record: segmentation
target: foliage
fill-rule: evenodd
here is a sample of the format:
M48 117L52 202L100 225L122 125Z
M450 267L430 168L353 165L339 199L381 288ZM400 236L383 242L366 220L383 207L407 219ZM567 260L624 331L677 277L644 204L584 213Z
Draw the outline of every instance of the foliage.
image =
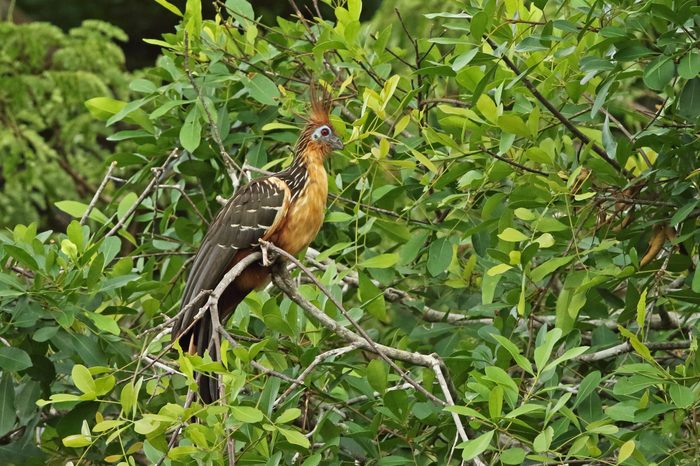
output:
M58 200L92 196L95 188L93 184L103 170L103 162L115 147L104 142L105 126L94 120L83 104L89 98L112 95L126 98L129 76L123 72L124 56L116 41L126 41L124 33L116 27L97 21L85 21L81 26L70 30L67 34L47 23L14 24L0 21L0 157L0 209L3 213L0 225L6 226L43 220L49 225L65 228L66 222L52 206Z
M228 0L215 19L202 18L199 0L189 0L184 11L164 0L157 1L183 20L175 32L148 42L163 48L157 66L129 85L140 97L128 102L100 96L86 103L95 117L132 126L112 136L138 145L134 151L113 156L127 181L80 226L87 205L71 201L57 205L76 219L64 233L38 232L33 224L0 236L2 321L0 434L8 444L0 448L10 463L226 464L232 449L239 464L460 464L461 459L493 464L694 464L698 455L697 409L700 402L697 343L700 274L696 272L698 199L697 178L700 14L692 2L480 2L406 11L388 21L389 9L370 23L360 24L360 0L337 6L332 20L279 20L273 28L256 23L250 2ZM455 404L446 408L413 388L381 359L356 350L321 359L320 355L348 344L273 287L250 295L226 325L238 345L223 342L221 363L168 350L167 319L177 313L187 262L218 206L216 196L230 196L241 173L227 170L218 142L238 164L273 171L288 164L305 106L309 78L330 84L337 103L332 119L348 149L328 160L330 200L326 223L314 244L316 275L376 342L400 349L439 356L444 362ZM206 406L185 403L195 368L219 372L226 387L227 402ZM317 286L300 281L300 293L343 326L352 326ZM431 394L443 396L433 371L403 362L399 365ZM315 359L320 362L287 397L279 397ZM467 428L468 442L458 436L454 414Z

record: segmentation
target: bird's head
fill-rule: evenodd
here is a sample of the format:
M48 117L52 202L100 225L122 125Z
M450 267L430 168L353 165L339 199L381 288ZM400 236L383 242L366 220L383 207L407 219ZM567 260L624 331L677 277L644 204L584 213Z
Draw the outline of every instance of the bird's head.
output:
M342 141L336 133L330 121L329 117L331 101L330 96L325 92L319 93L313 85L311 88L311 107L308 119L299 141L297 150L311 151L321 154L324 158L334 150L338 150L343 149L344 145Z

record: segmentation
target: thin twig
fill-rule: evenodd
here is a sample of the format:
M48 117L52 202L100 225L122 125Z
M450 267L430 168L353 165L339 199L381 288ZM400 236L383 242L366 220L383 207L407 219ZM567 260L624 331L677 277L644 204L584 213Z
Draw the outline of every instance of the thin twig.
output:
M113 161L109 166L107 172L89 204L80 221L80 225L84 225L91 212L94 208L100 198L102 193L106 186L111 176L113 170L116 166L117 162Z
M357 349L357 344L349 344L351 345L344 346L340 348L336 348L317 355L314 359L301 373L292 383L273 403L273 407L278 405L298 386L303 383L305 379L313 370L317 366L327 359L339 356Z
M524 171L525 171L547 177L549 175L545 172L531 168L514 161L505 157L500 156L495 152L487 148L483 148L483 152L484 152L493 157L515 167Z
M165 185L161 184L157 186L160 189L172 189L177 191L181 193L186 200L194 210L197 215L202 221L207 227L209 224L208 220L203 215L189 196L180 185Z
M114 234L120 229L160 181L170 160L178 154L178 148L174 148L170 153L163 164L159 167L152 169L154 176L133 205L129 208L125 214L109 232L104 237L108 237Z

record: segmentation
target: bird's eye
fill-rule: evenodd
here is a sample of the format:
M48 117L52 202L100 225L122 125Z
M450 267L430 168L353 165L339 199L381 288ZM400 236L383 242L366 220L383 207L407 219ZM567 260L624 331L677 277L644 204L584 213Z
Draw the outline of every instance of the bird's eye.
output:
M330 135L330 129L327 127L323 127L321 130L321 135L324 137L326 137Z

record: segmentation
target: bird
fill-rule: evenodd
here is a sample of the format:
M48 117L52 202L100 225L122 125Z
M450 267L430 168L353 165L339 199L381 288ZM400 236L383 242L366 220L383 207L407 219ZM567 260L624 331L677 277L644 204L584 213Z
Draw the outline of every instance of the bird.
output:
M328 91L319 92L312 84L309 115L294 147L293 161L287 168L279 172L253 180L238 189L234 196L223 206L209 227L193 260L182 297L180 311L172 330L173 338L178 341L183 351L203 356L212 341L212 316L208 312L196 322L192 323L200 307L187 305L204 290L213 290L229 270L245 257L261 248L259 240L268 241L292 255L296 255L307 248L319 231L324 219L328 192L328 184L324 161L335 150L343 149L344 145L329 120L331 101ZM243 299L252 291L269 283L271 266L259 261L249 265L222 294L219 303L220 318L223 324ZM198 389L201 401L208 404L219 398L217 380L201 374Z

